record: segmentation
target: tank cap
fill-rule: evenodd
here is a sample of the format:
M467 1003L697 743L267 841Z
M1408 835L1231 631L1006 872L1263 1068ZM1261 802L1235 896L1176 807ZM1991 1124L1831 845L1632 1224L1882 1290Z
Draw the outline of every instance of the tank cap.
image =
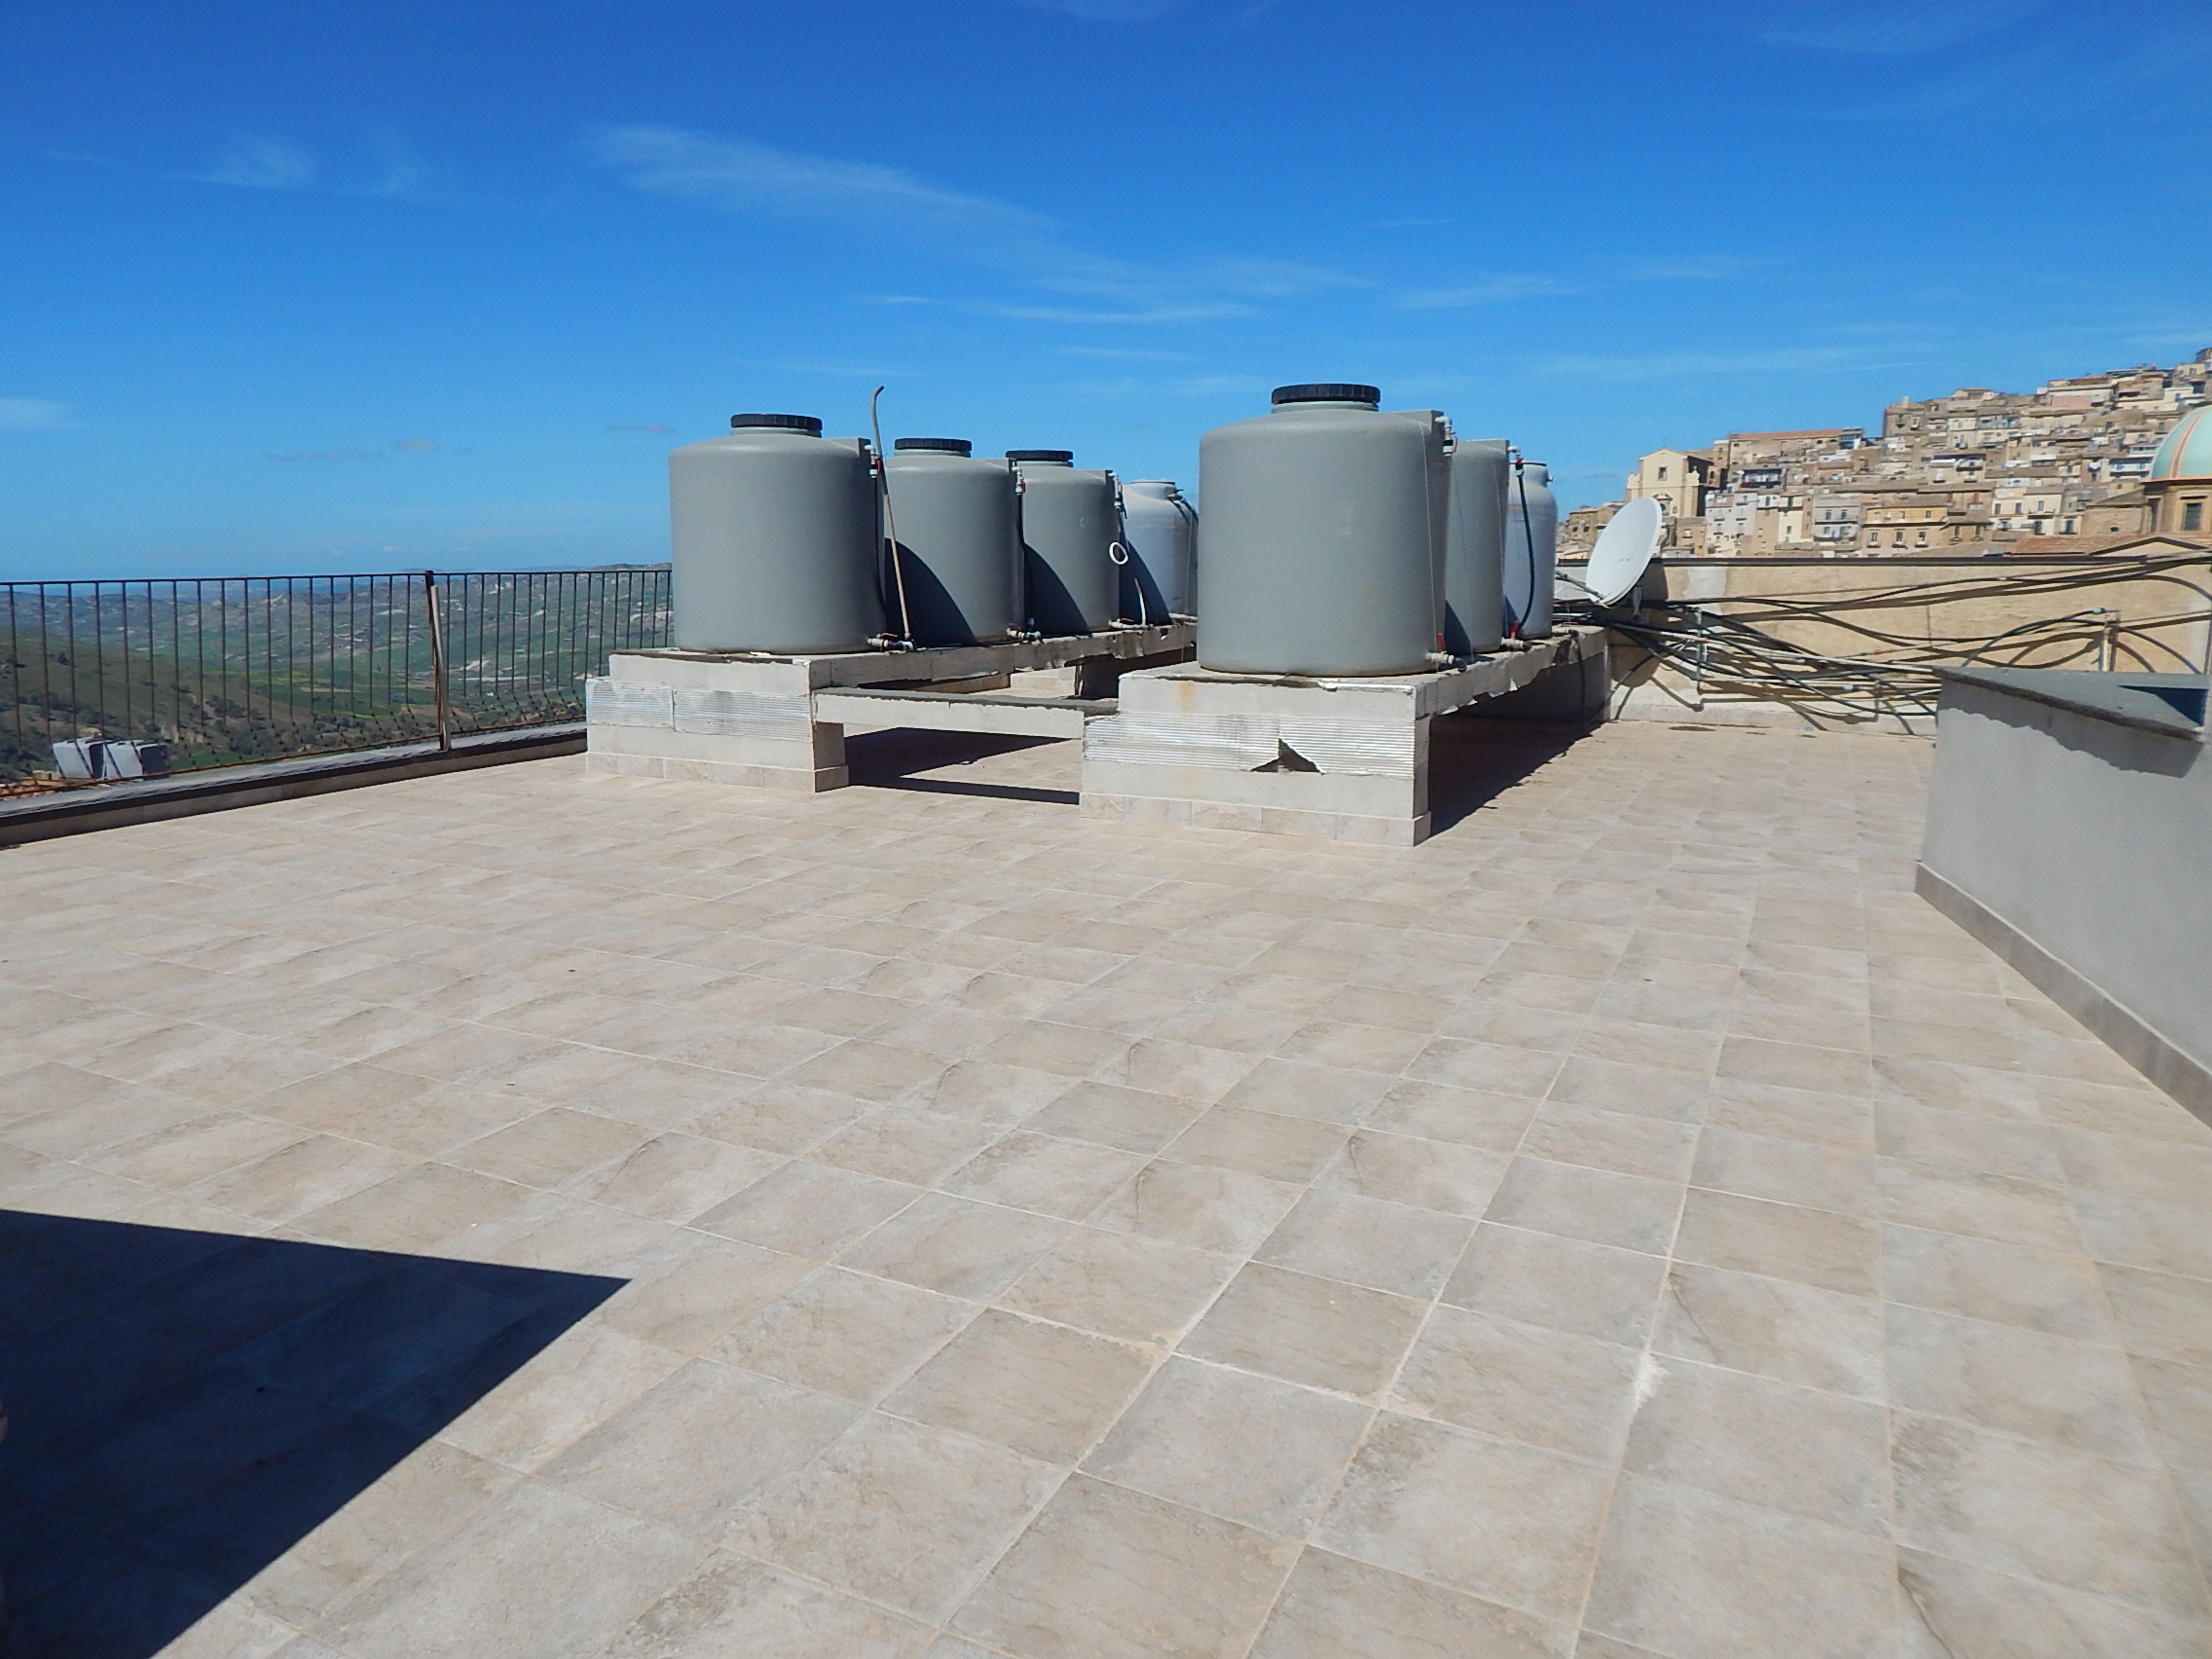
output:
M967 458L973 454L973 442L965 439L930 437L902 437L894 440L894 449L899 452L910 452L915 451L947 453Z
M1271 393L1271 402L1274 405L1314 402L1349 402L1379 404L1382 396L1380 388L1374 386L1346 383L1309 383L1278 387Z
M1074 452L1065 450L1044 449L1023 449L1007 451L1006 458L1011 462L1072 463Z
M823 423L820 418L799 415L767 413L742 413L731 416L730 424L734 429L760 428L793 430L819 437L823 429Z

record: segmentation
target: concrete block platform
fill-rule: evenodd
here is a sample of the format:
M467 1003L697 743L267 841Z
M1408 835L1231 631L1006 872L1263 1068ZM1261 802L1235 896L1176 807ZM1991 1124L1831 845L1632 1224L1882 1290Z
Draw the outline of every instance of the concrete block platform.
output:
M1186 661L1194 647L1194 627L1186 622L1087 635L901 652L872 651L820 655L697 652L671 648L614 654L608 675L586 682L587 771L813 793L846 787L845 722L1061 737L1078 736L1086 719L1111 710L1111 704L1085 692L1110 688L1124 669ZM1076 698L998 696L1015 678L1073 667Z
M1602 719L1606 690L1604 635L1600 628L1572 628L1459 666L1417 675L1342 679L1227 674L1188 664L1144 670L1123 677L1117 712L1085 724L1082 810L1092 818L1239 830L1400 846L1418 844L1429 834L1429 723L1434 718L1517 693L1522 715L1550 719Z

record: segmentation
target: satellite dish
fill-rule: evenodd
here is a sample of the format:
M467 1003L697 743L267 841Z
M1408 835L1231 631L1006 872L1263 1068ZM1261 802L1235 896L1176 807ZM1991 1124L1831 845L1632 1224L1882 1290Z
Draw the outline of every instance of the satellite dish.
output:
M1656 498L1641 498L1627 502L1604 527L1595 543L1584 573L1586 590L1599 606L1612 606L1637 586L1656 552L1664 530L1664 510Z

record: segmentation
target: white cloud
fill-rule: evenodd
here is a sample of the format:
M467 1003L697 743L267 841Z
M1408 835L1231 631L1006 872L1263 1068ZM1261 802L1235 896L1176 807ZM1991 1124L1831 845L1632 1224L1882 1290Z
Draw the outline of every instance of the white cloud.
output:
M586 138L593 159L635 188L727 212L832 225L880 253L892 251L991 270L1031 288L1104 303L1093 308L1027 307L930 300L909 294L872 295L875 305L969 303L995 315L1023 320L1106 324L1189 321L1248 314L1250 302L1371 284L1313 266L1248 258L1214 258L1176 269L1150 268L1085 250L1060 221L989 196L942 187L903 168L831 159L662 127L599 128Z
M674 428L664 424L649 423L626 423L607 425L606 430L610 433L669 434L673 432Z
M1574 294L1580 290L1556 278L1537 275L1501 275L1462 287L1414 292L1401 297L1396 303L1403 309L1421 310L1452 309L1508 303L1533 298Z
M1366 278L1351 276L1326 268L1260 259L1235 258L1209 261L1194 269L1193 277L1210 287L1254 298L1287 298L1322 291L1371 288L1378 285Z
M72 405L55 400L22 397L0 397L0 430L17 431L59 430L75 424L70 418Z
M374 162L355 159L328 170L309 149L291 140L268 135L237 135L222 150L211 166L200 171L163 175L193 183L274 191L306 190L356 196L425 200L437 197L439 181L431 168L411 147L392 135L379 133L365 140ZM116 165L89 157L67 157L82 164L106 166Z
M392 448L412 454L427 456L438 452L441 446L435 441L423 438L408 438L393 441Z
M741 139L722 139L661 127L601 128L589 139L593 158L641 190L697 201L725 211L764 213L785 218L873 221L883 231L940 239L979 239L984 250L1016 250L1033 255L1049 246L1058 228L1053 221L992 199L933 186L902 168L839 161L782 150Z
M263 136L242 136L233 140L210 170L196 176L199 182L256 189L286 189L313 186L316 181L316 163L306 150L285 140Z

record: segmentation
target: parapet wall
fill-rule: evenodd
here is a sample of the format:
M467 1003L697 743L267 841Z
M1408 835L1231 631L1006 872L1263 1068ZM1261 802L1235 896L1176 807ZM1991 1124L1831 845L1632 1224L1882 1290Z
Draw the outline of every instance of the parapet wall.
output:
M2201 710L2186 717L2126 682L2139 677L2093 674L1993 675L1945 684L1919 883L1921 893L2028 977L2157 1085L2212 1123L2212 750L2206 749Z

